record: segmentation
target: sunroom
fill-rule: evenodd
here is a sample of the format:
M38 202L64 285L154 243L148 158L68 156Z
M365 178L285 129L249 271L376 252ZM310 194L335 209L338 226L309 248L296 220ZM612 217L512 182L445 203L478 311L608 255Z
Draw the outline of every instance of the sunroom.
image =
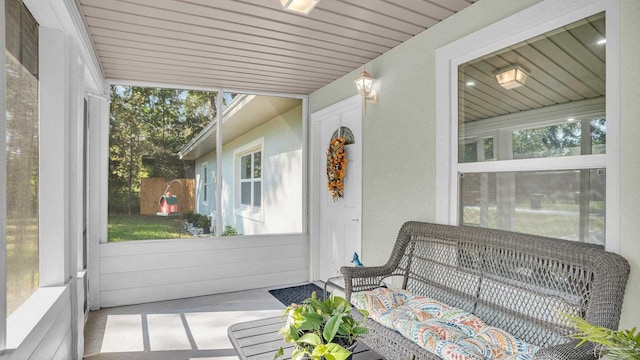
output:
M498 228L596 244L627 259L631 268L619 327L631 328L640 324L636 307L640 300L640 223L636 219L639 208L640 144L640 85L640 5L637 0L441 0L382 1L320 0L307 15L285 11L277 0L208 1L194 0L1 0L4 59L1 138L7 152L0 165L0 189L7 206L0 207L0 258L5 265L0 270L0 359L78 359L84 356L84 322L90 310L327 280L357 252L367 267L386 263L401 225L408 220ZM294 194L277 195L296 203L280 216L298 218L296 226L229 238L219 237L110 243L107 234L107 192L109 129L109 91L111 84L226 92L281 100L282 112L299 111L299 146L291 149L296 155L295 180L286 180ZM249 190L249 208L223 207L225 167L268 152L269 142L258 133L229 152L229 161L223 159L223 121L217 121L202 144L217 159L206 160L210 198L205 212L219 224L229 223L225 215L261 219L257 206L267 199ZM326 150L335 134L352 136L343 196L335 201L326 186ZM368 97L353 84L365 67L375 82ZM244 206L241 190L227 192ZM24 230L20 246L16 229ZM252 190L262 178L249 183Z

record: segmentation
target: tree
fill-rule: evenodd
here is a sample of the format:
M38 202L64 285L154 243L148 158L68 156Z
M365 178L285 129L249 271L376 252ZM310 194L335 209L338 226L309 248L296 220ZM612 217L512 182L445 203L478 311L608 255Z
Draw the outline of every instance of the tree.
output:
M581 130L579 122L573 122L539 128L514 131L513 136L513 153L514 159L538 157L546 157L566 155L573 148L580 146L581 138Z
M217 94L213 92L202 92L165 89L151 89L149 108L150 116L148 120L148 138L151 148L151 154L154 159L154 164L150 170L150 176L170 179L184 176L184 164L176 155L180 150L210 123L215 119L216 114L215 107Z
M141 177L148 176L170 179L184 177L185 163L177 157L177 152L182 148L207 125L216 117L215 107L217 92L190 91L174 89L149 88L122 86L112 86L111 93L110 135L110 160L109 203L112 210L126 210L130 214L139 201ZM143 155L153 160L148 168L144 166L142 160Z
M146 117L144 105L145 99L144 93L135 91L131 88L120 88L112 87L111 94L112 99L110 113L110 134L109 151L110 155L109 198L109 203L112 208L120 210L125 208L128 214L132 214L132 207L136 201L135 194L139 193L140 180L142 168L142 155L146 152L147 148L144 138L144 129L142 119Z

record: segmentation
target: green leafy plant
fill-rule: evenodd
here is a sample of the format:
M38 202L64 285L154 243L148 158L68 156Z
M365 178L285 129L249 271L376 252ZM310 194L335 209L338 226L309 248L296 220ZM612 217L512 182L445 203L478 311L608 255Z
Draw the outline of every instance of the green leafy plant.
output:
M197 214L190 210L191 211L187 211L184 215L185 219L186 219L187 223L191 223L193 224L196 218L196 216Z
M573 338L580 341L577 346L580 346L587 342L591 342L599 345L598 351L602 355L606 355L608 359L615 360L640 359L640 334L635 326L632 330L615 330L591 324L582 318L565 314L566 317L569 318L577 332L570 335Z
M235 228L229 225L226 225L224 230L221 234L221 236L237 236L242 235L242 234L238 232Z
M195 225L196 226L205 229L209 229L211 225L211 217L204 215L200 214L196 214Z
M319 300L314 292L311 297L306 299L300 304L293 304L286 308L282 318L287 317L287 323L281 328L280 333L288 343L294 344L294 349L291 356L292 360L300 360L304 358L318 360L323 358L327 360L345 360L353 353L348 349L354 347L359 336L367 333L368 331L363 322L357 322L351 315L352 307L343 297L331 295L324 301ZM275 355L274 360L285 355L281 347ZM366 317L369 313L365 310L357 310Z

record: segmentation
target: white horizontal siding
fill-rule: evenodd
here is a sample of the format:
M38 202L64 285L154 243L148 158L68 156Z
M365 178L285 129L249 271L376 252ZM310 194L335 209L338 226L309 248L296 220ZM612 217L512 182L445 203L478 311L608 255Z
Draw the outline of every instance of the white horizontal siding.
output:
M71 359L71 309L70 304L68 301L63 311L59 313L56 319L47 333L47 337L39 345L29 359Z
M307 281L309 277L309 244L308 235L303 234L226 237L219 239L207 238L139 241L100 244L100 297L101 307L108 307L174 299L298 283Z
M53 360L66 360L73 359L71 351L72 351L72 336L71 331L68 331L63 341L58 348L56 352L52 356L47 353L43 352L41 356L33 356L37 359L43 358L41 359L46 359L50 358ZM82 360L82 357L77 358Z
M84 345L82 340L75 349L72 339L71 328L74 317L72 315L73 307L71 303L70 291L73 287L68 284L63 287L43 288L41 304L50 303L35 327L29 333L17 349L8 355L7 360L44 359L71 359L73 351L78 353L81 359ZM77 292L72 295L77 296L78 304L82 307L84 297L83 278L79 277L77 281ZM83 334L84 322L84 312L80 309L76 324L79 334Z
M146 270L123 272L111 274L102 274L101 279L101 291L109 291L144 288L174 284L183 284L187 282L203 282L213 280L222 280L264 274L285 273L291 271L297 271L304 272L308 267L307 257L298 257L296 258L263 259L244 259L242 264L228 262L198 266L188 266L176 268L166 268L155 270ZM200 258L201 254L191 254L191 256ZM290 251L300 252L297 248Z

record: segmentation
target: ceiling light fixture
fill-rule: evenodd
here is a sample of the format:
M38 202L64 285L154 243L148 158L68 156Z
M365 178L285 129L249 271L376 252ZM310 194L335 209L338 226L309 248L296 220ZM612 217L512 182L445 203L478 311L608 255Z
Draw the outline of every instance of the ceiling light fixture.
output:
M606 44L606 38L604 38L598 41L597 42L598 45L602 45Z
M307 15L312 11L317 4L318 4L319 0L280 0L283 9L288 11L302 14Z
M375 79L366 71L364 65L362 72L354 82L357 88L359 94L363 97L364 111L366 114L366 102L368 101L373 104L377 103L379 95L377 91L373 90L373 86Z
M518 87L523 86L526 80L529 75L529 72L517 64L515 64L508 67L498 70L493 73L494 74L499 85L506 89L512 89Z
M473 81L468 81L467 80L466 85L472 87L470 86L474 86L477 84Z

